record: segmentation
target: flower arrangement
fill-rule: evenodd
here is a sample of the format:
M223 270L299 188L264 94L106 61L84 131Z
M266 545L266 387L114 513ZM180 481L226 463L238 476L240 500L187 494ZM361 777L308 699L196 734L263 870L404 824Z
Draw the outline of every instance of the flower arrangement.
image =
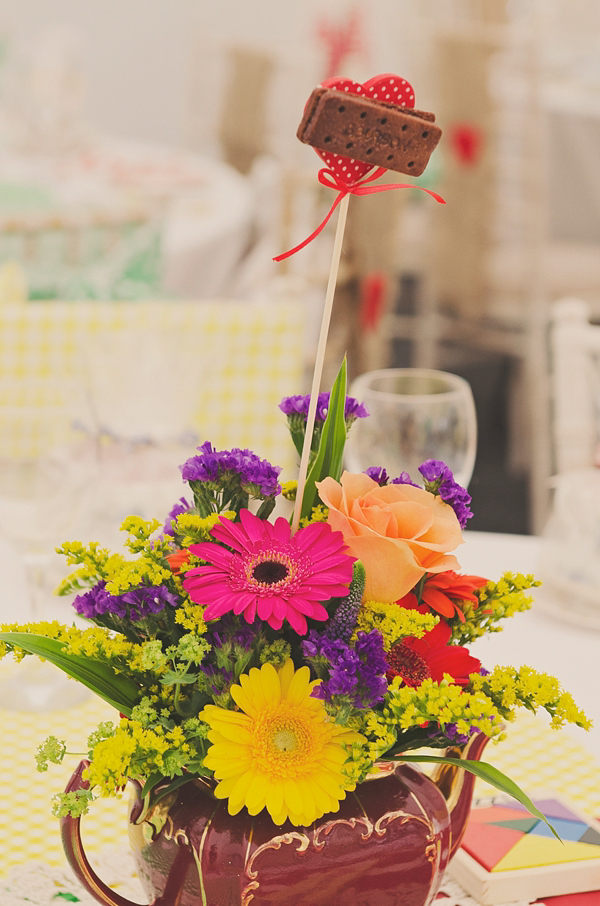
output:
M296 482L279 483L280 470L248 450L217 451L207 441L180 468L190 493L175 504L164 523L132 516L122 523L128 553L112 553L95 543L67 542L60 549L73 569L58 593L74 595L73 608L85 624L65 626L55 622L3 626L0 635L0 655L37 655L51 661L114 706L121 716L101 725L89 736L89 789L57 795L55 814L82 814L95 797L118 795L128 779L138 779L149 804L194 777L214 778L214 796L227 800L229 813L267 811L276 824L308 825L338 805L382 759L453 761L444 755L420 755L413 750L461 746L476 732L499 739L518 708L546 709L555 728L569 721L586 728L590 723L555 679L530 668L497 667L489 673L466 646L481 634L498 631L503 620L530 607L529 589L538 584L532 576L505 574L498 582L462 573L456 556L470 513L470 498L443 462L431 460L421 465L419 485L406 473L391 479L381 467L352 475L342 470L344 440L353 420L368 416L360 402L347 398L344 364L330 394L319 397L311 439L308 475L298 507L301 518L297 529L280 513L297 494ZM299 452L307 425L308 397L289 397L280 404ZM524 792L488 764L460 762L534 809ZM67 743L51 736L37 751L40 771L65 757Z

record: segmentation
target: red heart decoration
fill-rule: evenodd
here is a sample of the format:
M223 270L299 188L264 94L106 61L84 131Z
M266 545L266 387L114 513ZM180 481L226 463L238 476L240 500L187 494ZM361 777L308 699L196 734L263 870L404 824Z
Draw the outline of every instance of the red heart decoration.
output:
M396 75L387 73L375 76L362 84L343 77L338 77L325 80L321 86L325 88L334 89L391 103L399 107L414 108L415 102L414 90L409 82ZM315 148L316 152L339 180L351 185L355 183L375 168L371 165L340 155Z

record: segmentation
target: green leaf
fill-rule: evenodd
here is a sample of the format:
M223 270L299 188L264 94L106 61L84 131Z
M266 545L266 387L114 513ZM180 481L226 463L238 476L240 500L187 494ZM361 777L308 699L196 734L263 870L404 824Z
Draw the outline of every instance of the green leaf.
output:
M29 653L47 660L84 685L122 713L128 716L139 698L139 687L135 682L115 671L108 663L64 652L64 643L58 640L31 633L17 632L0 632L0 641L21 648Z
M267 497L261 504L256 514L258 518L267 519L273 510L275 506L276 502L275 497Z
M178 776L174 780L170 780L160 773L152 773L146 780L140 793L140 797L142 802L142 808L136 819L136 824L140 824L146 820L149 810L155 806L164 796L186 783L192 779L188 773Z
M392 756L396 760L411 762L425 762L455 765L469 772L482 779L500 791L508 794L522 804L532 815L545 822L557 839L561 840L559 835L543 813L538 809L524 791L512 780L496 768L485 762L439 756L415 755L407 755L402 752ZM390 757L388 752L385 757Z
M162 799L182 786L192 781L195 776L209 773L201 768L193 774L188 771L170 780L159 773L154 773L148 777L140 794L140 796L143 801L143 809L137 820L138 825L145 818L150 808L155 807Z
M195 683L198 679L198 674L194 674L188 673L184 674L180 674L174 671L167 671L160 680L161 684L169 686L177 684L186 685Z
M149 775L142 789L140 794L140 798L144 799L151 791L151 790L163 780L165 779L163 774L156 772Z
M312 509L318 501L316 483L329 476L339 481L343 465L343 456L346 438L345 412L347 367L345 356L331 391L327 416L322 431L318 450L308 474L303 497L301 513L302 517L310 516Z
M180 787L190 782L195 778L186 772L183 775L175 777L168 785L163 788L160 788L154 796L151 796L152 801L152 805L156 805L160 801L166 796Z

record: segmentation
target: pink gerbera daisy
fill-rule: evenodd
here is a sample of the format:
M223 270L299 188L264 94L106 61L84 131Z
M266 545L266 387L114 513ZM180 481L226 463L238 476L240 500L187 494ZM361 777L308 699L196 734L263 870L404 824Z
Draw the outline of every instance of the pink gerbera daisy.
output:
M285 618L299 635L307 632L307 617L323 621L329 616L321 601L347 594L355 558L348 553L341 532L333 531L326 523L313 523L292 535L289 523L281 516L272 524L245 510L241 510L239 523L223 519L210 531L213 537L228 547L206 541L189 547L192 553L210 564L188 570L183 584L193 601L205 606L204 617L209 620L217 619L231 611L243 615L248 623L253 622L257 616L275 629L280 629Z

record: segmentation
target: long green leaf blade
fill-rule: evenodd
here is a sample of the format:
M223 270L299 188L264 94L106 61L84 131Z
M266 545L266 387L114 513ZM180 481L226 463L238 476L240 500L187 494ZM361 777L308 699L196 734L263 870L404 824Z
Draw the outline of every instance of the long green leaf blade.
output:
M325 455L326 474L321 477L332 476L336 481L341 477L344 451L347 433L345 418L345 408L347 388L347 362L344 356L340 370L332 388L328 413L328 418L331 411L331 419L326 437L327 441Z
M329 476L339 480L342 470L344 449L346 438L345 409L347 372L345 356L331 391L327 416L322 431L318 450L307 477L303 498L301 513L303 517L309 516L318 499L316 483Z
M59 640L31 633L13 632L0 633L0 641L19 647L32 654L47 660L84 685L115 708L128 716L139 697L139 687L135 682L116 672L108 663L64 652L64 643Z
M484 762L451 758L443 756L411 755L400 753L393 756L394 759L409 762L425 762L455 765L469 772L482 779L500 791L508 794L522 804L532 815L545 822L557 839L561 840L559 835L543 813L538 809L524 791L513 781L499 770L488 763Z

